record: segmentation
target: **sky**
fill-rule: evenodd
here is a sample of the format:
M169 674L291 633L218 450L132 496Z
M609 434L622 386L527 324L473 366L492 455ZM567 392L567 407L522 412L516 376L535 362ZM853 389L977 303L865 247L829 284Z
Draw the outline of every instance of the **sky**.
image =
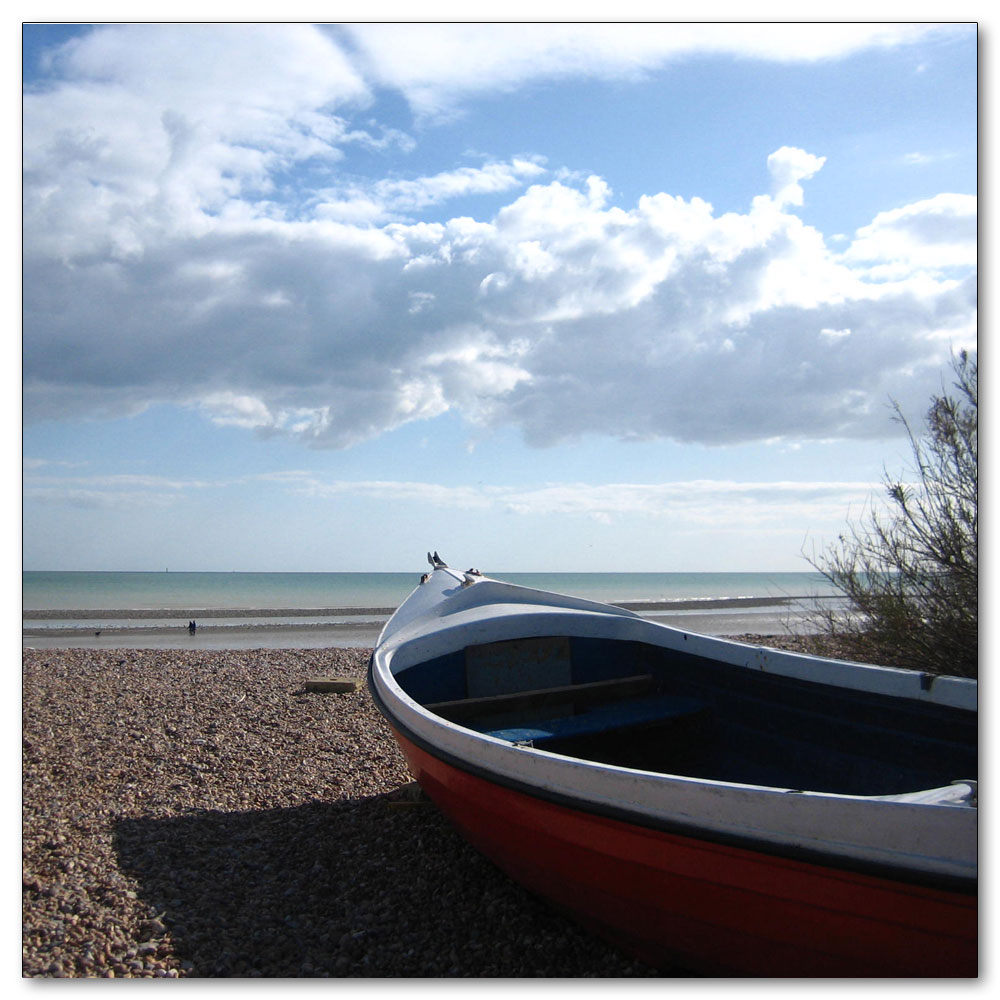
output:
M950 355L977 346L977 28L972 24L872 23L242 23L27 25L23 28L22 560L25 570L421 571L426 550L485 571L800 571L878 496L883 475L908 475L908 447L891 400L919 427L932 395L948 385Z

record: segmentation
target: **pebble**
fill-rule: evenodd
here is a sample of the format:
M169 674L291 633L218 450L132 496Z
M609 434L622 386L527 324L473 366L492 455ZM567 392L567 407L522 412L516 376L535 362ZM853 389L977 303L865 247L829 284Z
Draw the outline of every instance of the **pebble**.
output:
M462 840L434 806L418 794L390 731L363 686L338 694L306 690L316 677L364 680L370 649L144 650L28 649L23 650L23 899L22 974L27 977L174 978L205 977L511 977L604 978L687 976L685 970L653 970L601 942L518 886ZM813 650L809 637L744 636L744 642Z
M212 977L647 977L664 976L594 938L514 883L463 841L434 806L392 808L394 802L414 803L413 786L403 758L365 688L342 694L307 692L306 680L318 677L365 678L369 649L175 651L145 650L24 649L23 654L23 837L22 974L27 977L167 978Z

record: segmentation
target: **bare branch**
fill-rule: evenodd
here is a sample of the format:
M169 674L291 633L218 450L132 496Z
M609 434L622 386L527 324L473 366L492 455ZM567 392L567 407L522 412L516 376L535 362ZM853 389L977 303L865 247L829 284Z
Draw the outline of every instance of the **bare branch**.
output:
M893 403L896 416L908 435L914 462L915 485L885 476L884 484L892 513L880 515L871 504L859 522L851 524L835 546L808 561L849 599L847 614L826 612L816 618L821 628L867 658L924 671L974 677L978 671L978 362L964 350L953 362L958 397L943 394L932 399L923 436L915 434L897 403Z

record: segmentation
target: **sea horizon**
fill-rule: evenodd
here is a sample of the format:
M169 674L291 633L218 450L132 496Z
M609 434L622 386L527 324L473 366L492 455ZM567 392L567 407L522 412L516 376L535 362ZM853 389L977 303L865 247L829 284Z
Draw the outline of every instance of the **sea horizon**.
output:
M390 615L419 583L419 572L82 571L26 571L22 571L22 645L166 648L371 647ZM615 572L508 573L485 571L489 576L531 588L558 592L625 606L655 620L708 634L787 634L794 624L801 629L805 611L836 595L830 583L818 572Z

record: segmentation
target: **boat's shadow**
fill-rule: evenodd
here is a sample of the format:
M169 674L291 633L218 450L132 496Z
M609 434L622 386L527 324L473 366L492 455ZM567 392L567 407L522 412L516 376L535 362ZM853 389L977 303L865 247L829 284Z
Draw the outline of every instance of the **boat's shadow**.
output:
M512 882L457 836L434 806L396 794L349 801L244 812L199 811L176 817L132 819L117 824L114 841L121 869L139 882L141 899L169 931L171 952L190 975L219 977L378 976L554 977L664 975L633 962L583 931Z

